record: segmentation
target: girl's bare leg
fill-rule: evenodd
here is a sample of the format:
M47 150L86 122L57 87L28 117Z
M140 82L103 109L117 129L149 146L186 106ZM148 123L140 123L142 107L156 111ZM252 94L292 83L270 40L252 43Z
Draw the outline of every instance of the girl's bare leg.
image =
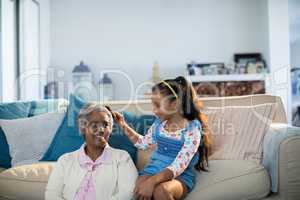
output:
M173 180L162 183L155 187L153 195L154 200L180 200L186 197L188 190L185 184L179 180L175 179L173 179Z

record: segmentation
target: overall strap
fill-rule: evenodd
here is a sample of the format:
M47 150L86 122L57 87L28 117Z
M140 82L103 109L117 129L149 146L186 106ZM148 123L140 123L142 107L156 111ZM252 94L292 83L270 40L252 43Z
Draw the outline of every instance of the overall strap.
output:
M157 117L153 124L152 136L154 143L157 143L157 137L159 133L160 130L161 120L158 118Z

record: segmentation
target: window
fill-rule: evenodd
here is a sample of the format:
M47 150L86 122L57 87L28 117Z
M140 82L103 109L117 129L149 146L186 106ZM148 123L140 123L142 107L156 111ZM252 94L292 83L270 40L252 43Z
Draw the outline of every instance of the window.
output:
M17 74L17 28L16 1L10 0L1 0L1 6L0 10L1 16L1 20L0 25L1 23L0 42L0 63L1 61L0 68L0 83L1 81L0 88L0 97L1 101L13 101L17 99L17 78L16 80Z
M0 100L4 102L19 100L25 100L40 99L42 95L41 89L40 66L40 5L38 1L34 0L0 0L1 9L0 20L1 27L0 38Z
M20 76L19 80L20 88L20 100L26 100L41 99L41 83L40 63L40 5L38 1L32 0L21 0L20 3Z

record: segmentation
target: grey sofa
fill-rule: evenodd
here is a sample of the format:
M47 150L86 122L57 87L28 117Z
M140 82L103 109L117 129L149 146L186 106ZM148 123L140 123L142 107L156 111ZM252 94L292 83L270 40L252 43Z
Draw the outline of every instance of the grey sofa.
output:
M276 174L278 185L276 192L271 192L272 182L271 175L274 171L271 172L266 166L251 161L239 160L210 160L210 173L202 172L197 175L197 183L194 190L188 195L187 200L235 200L258 199L273 200L277 199L288 200L300 200L300 134L300 128L290 127L287 123L286 115L280 98L268 95L256 95L254 96L215 98L203 98L204 106L219 107L233 105L240 106L245 105L249 106L273 102L277 104L277 108L270 129L266 135L269 138L277 137L292 131L296 134L282 138L278 151L278 158ZM26 165L5 170L0 173L0 199L28 199L32 200L37 199L43 199L44 191L50 173L55 163L38 163L31 165ZM151 112L151 102L147 100L143 101L125 102L108 102L104 104L110 104L114 110L123 109L126 105L126 111L130 111L137 114ZM138 157L137 168L141 169L147 162L151 152L143 151L138 151ZM268 148L269 143L264 143L264 150Z

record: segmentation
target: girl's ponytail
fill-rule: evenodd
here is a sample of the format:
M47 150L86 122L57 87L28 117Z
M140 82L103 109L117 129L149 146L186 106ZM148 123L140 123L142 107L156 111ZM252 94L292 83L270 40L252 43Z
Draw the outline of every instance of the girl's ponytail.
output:
M181 76L180 76L175 79L175 81L182 87L180 87L181 89L180 90L182 94L181 95L182 113L185 118L189 120L193 120L198 117L198 111L193 101L193 97L192 88L191 86L185 78Z
M191 83L188 82L184 77L180 76L174 79L179 85L180 83L182 94L181 99L183 116L187 119L190 120L198 119L200 122L202 126L203 132L198 150L200 157L199 161L198 162L195 166L196 169L200 171L200 170L207 171L206 167L208 167L208 158L210 147L212 142L211 138L211 134L209 130L207 116L200 111L203 109L203 105L201 101L197 98L197 96L196 92Z

